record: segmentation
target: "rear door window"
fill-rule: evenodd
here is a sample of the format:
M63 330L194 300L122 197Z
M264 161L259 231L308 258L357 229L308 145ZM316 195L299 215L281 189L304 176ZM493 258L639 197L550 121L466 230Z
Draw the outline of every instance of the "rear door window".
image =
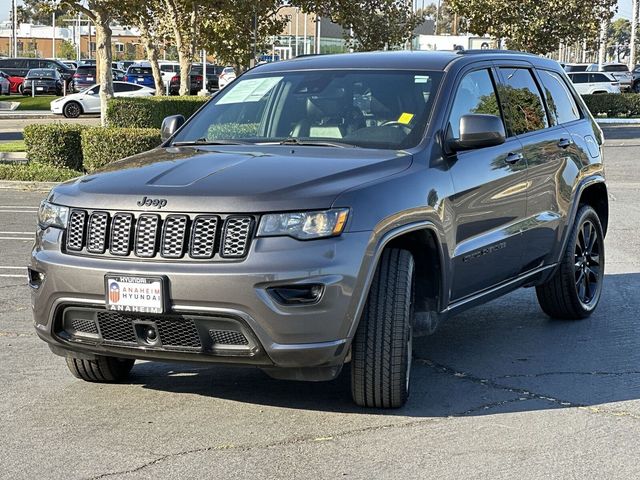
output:
M539 90L530 70L526 68L514 67L500 67L504 84L498 87L499 98L504 111L507 128L509 135L521 135L549 127L547 116Z
M555 72L543 70L538 71L542 83L548 109L553 124L561 124L570 122L580 118L580 113L576 103L570 91L561 76Z
M459 130L460 120L462 116L470 114L488 114L500 116L500 111L492 77L489 69L484 69L471 72L465 75L461 81L456 92L452 109L449 118L450 130L450 138L459 138Z
M607 83L611 83L612 81L607 76L600 73L593 73L595 74L590 74L589 83L603 83L603 82Z
M584 73L580 73L578 74L574 74L570 76L571 79L573 83L579 84L584 83L588 83L589 81L589 74Z

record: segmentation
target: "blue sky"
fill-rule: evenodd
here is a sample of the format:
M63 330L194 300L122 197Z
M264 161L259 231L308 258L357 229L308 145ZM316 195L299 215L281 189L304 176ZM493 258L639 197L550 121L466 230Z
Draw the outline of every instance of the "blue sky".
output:
M631 0L618 0L618 16L630 19L631 15ZM0 0L0 21L6 20L9 18L9 14L12 4L12 0ZM18 0L18 4L22 1Z

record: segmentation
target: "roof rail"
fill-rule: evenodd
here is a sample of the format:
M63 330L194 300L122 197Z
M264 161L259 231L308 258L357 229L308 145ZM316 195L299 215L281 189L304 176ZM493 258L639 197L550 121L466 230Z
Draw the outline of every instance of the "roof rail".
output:
M492 54L517 54L521 55L538 56L531 53L519 51L512 50L496 49L469 49L467 50L459 50L455 52L461 55Z

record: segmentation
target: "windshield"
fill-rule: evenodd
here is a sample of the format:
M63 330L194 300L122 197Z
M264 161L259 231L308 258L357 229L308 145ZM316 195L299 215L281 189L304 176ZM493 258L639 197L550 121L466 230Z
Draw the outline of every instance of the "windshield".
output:
M609 65L603 67L603 71L608 72L627 72L629 71L627 66L625 65Z
M425 130L436 91L442 74L438 72L350 70L331 71L299 71L268 74L248 74L237 80L219 94L185 125L173 142L212 142L231 141L258 143L294 142L300 144L324 141L329 145L345 144L367 148L400 149L413 147L419 143Z
M27 77L32 78L30 77L35 77L53 79L55 76L55 70L47 69L33 69L28 72Z
M151 67L135 67L131 66L128 70L128 74L150 75L152 75L152 71Z

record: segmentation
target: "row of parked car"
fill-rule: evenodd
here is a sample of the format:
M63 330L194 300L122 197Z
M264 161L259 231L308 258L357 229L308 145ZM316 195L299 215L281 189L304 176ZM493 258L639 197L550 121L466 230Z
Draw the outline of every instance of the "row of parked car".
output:
M78 93L96 85L96 67L95 60L86 60L79 63L47 59L21 58L2 58L0 62L0 94L17 93L27 95L32 95L32 88L36 89L36 94L48 94L61 95L65 92ZM151 66L148 62L112 62L113 81L125 82L155 89ZM211 92L222 88L235 79L236 75L234 68L208 64L206 68L206 89ZM175 62L159 62L164 85L168 85L169 94L177 95L180 89L179 63ZM190 81L189 90L192 95L203 89L203 64L194 63L190 72Z
M617 93L624 91L640 93L640 65L636 66L632 73L629 69L626 64L613 62L601 65L597 64L565 64L564 68L567 74L572 81L578 93L582 94Z

